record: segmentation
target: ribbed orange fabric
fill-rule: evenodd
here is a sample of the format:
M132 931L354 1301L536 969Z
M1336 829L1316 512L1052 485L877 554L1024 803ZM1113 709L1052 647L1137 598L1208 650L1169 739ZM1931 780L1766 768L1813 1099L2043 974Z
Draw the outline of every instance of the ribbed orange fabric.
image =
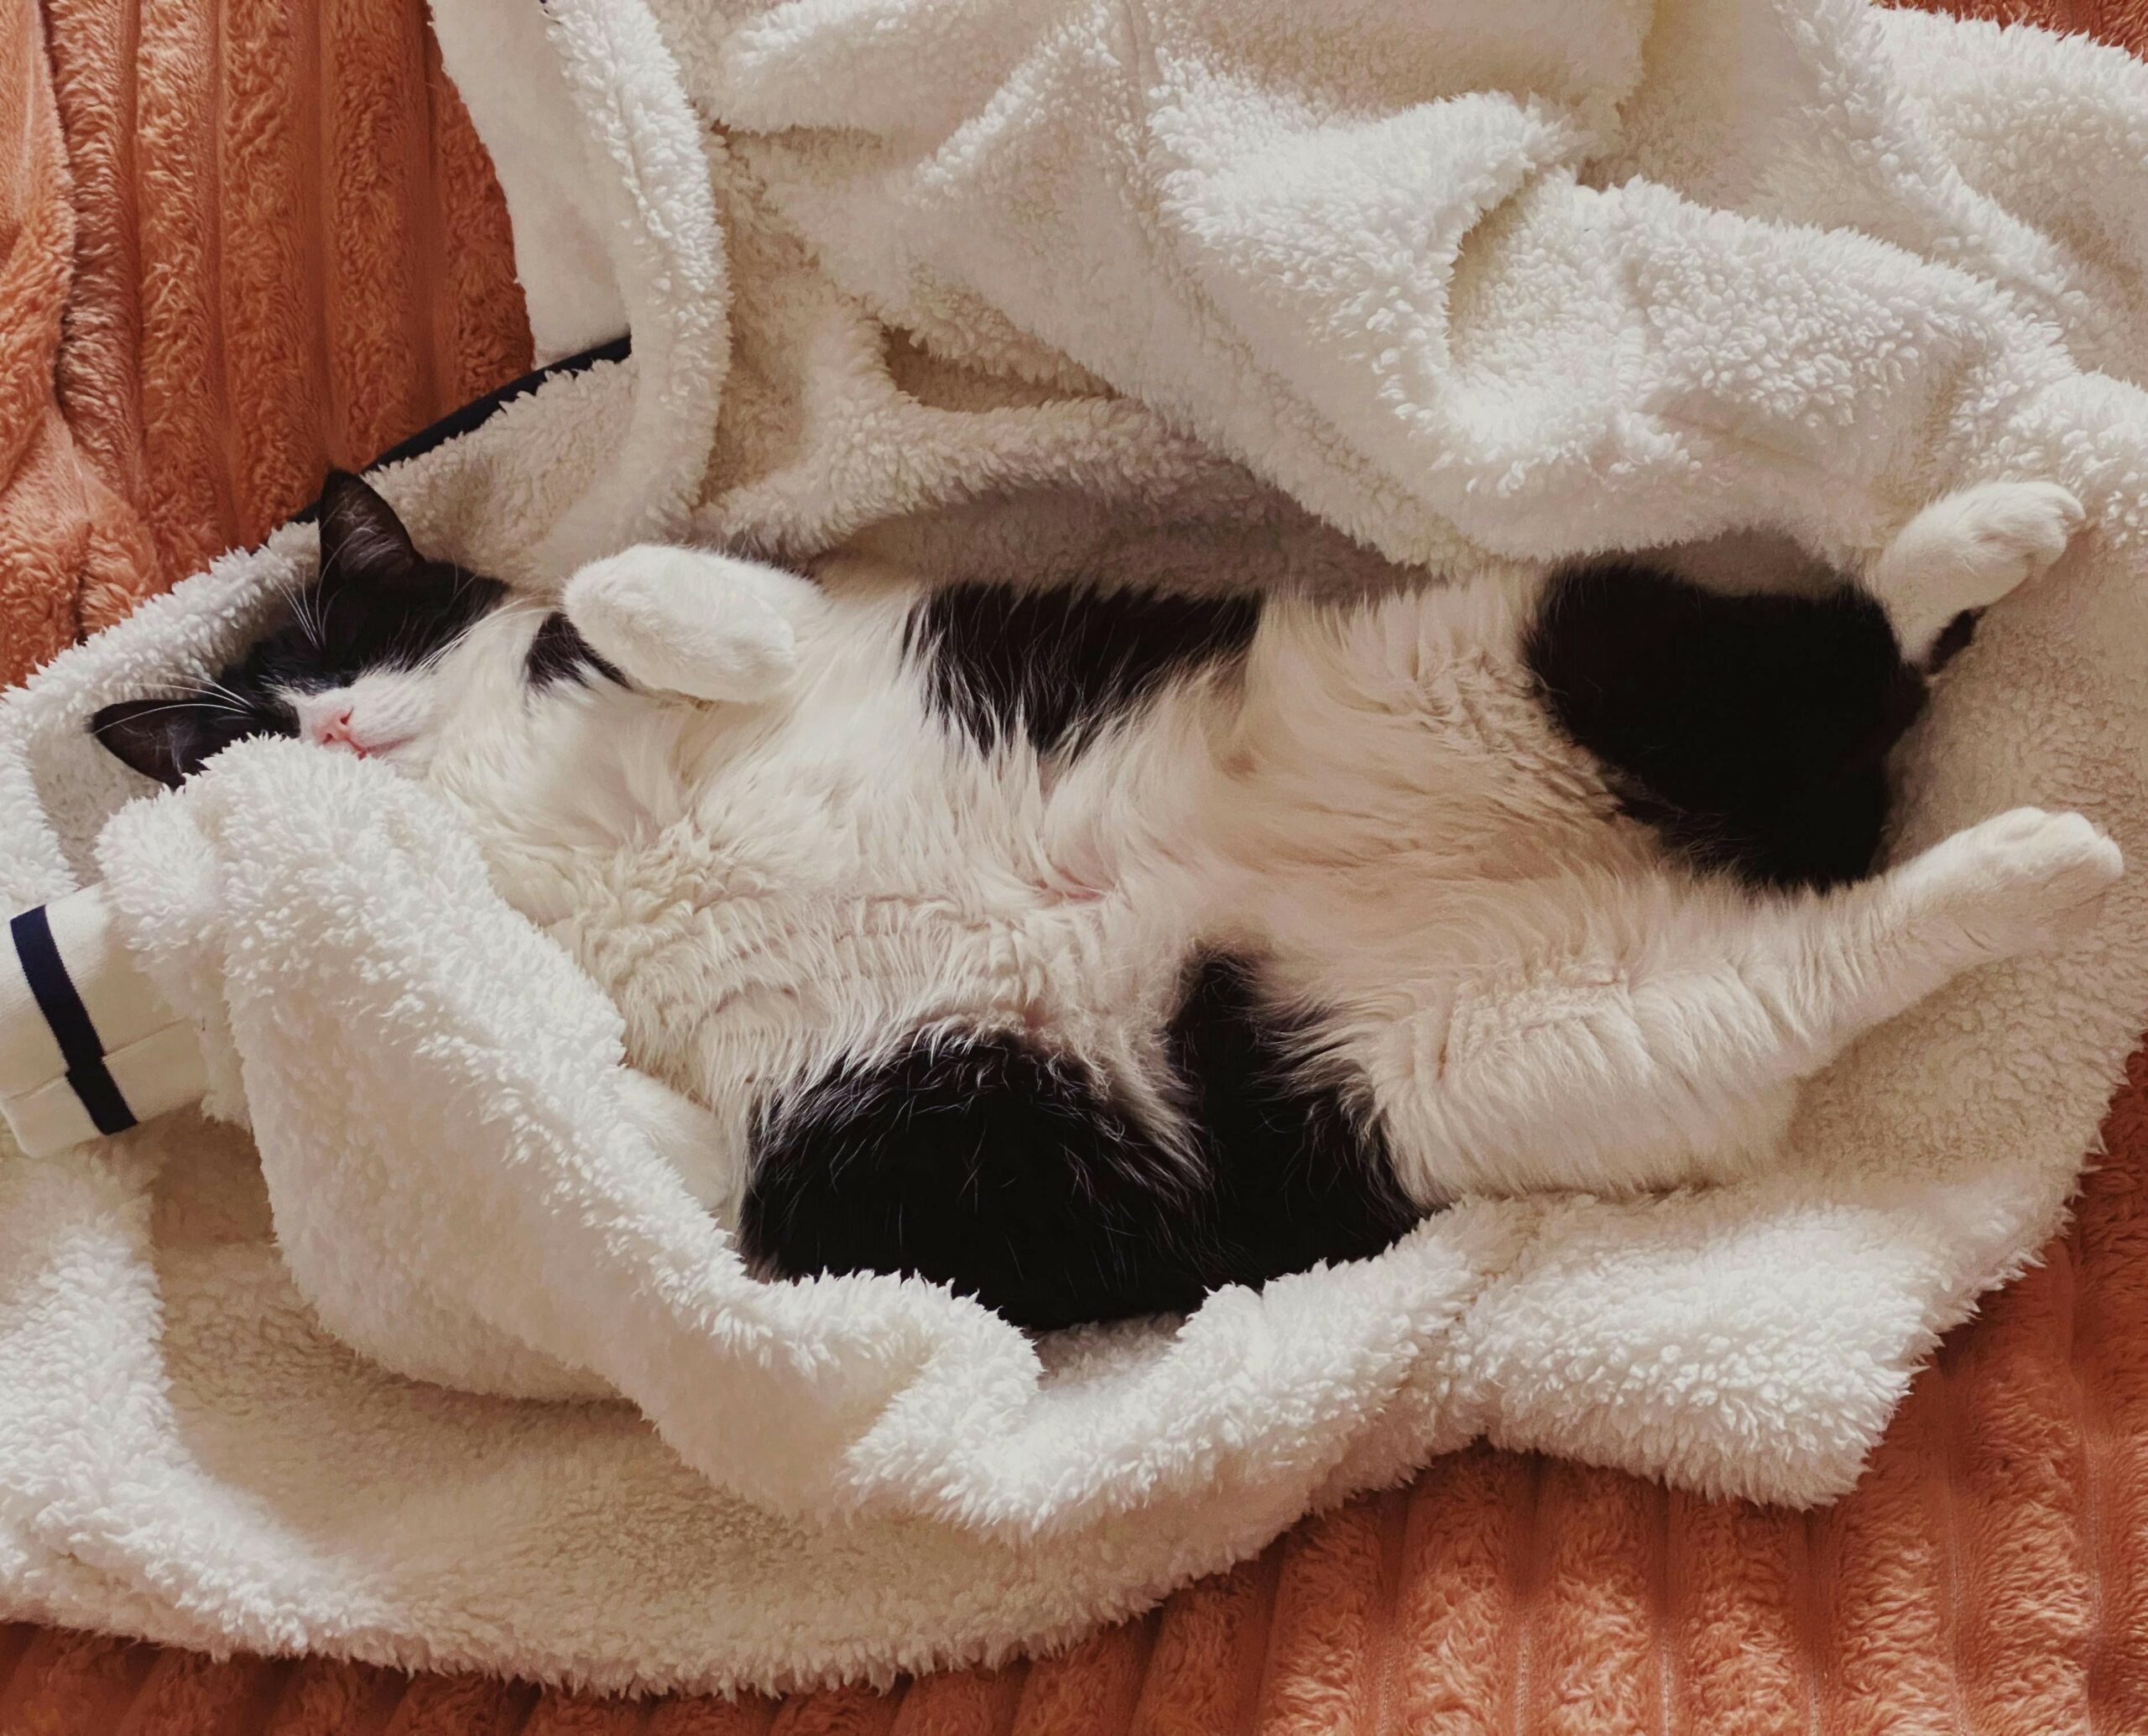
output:
M425 420L425 407L435 400L428 315L417 284L431 263L410 190L426 173L430 140L422 17L413 8L365 0L326 0L319 10L323 101L320 205L326 282L330 446L341 463L363 462Z
M0 112L29 119L0 143L0 230L15 237L0 267L0 682L8 682L235 543L255 540L312 497L328 461L359 465L434 419L525 370L531 356L502 199L460 101L441 77L418 0L50 0L8 9L0 41Z
M1550 1735L1550 1732L2148 1733L2148 1052L2110 1109L2107 1160L2088 1177L2073 1223L2039 1268L1989 1304L1919 1381L1855 1494L1810 1517L1671 1494L1634 1479L1477 1447L1436 1463L1412 1485L1306 1523L1262 1557L1048 1660L785 1700L613 1702L471 1677L404 1675L329 1660L211 1660L92 1635L0 1628L0 1736L1119 1736ZM48 0L0 24L0 110L29 120L0 134L0 673L4 680L310 496L326 461L355 462L528 366L529 345L498 186L410 0ZM1955 10L2041 21L2148 49L2148 0L1965 0Z
M92 627L122 613L143 592L147 536L98 459L112 450L111 424L91 416L78 434L62 407L62 393L76 402L94 376L118 380L125 362L98 367L101 333L91 320L83 371L63 371L61 362L79 230L87 256L82 275L95 284L110 248L107 231L93 223L77 224L76 179L70 172L55 74L36 8L18 5L0 16L0 112L15 123L0 131L0 685L20 680L76 639L86 616ZM81 181L93 186L111 170L93 159L83 166Z
M58 401L79 453L83 504L91 524L77 589L78 626L90 633L119 618L155 586L154 549L142 511L146 490L137 379L139 364L138 249L129 186L133 156L132 18L115 0L54 0L53 11L68 17L76 28L49 31L54 90L71 177L76 232L64 332L54 371Z

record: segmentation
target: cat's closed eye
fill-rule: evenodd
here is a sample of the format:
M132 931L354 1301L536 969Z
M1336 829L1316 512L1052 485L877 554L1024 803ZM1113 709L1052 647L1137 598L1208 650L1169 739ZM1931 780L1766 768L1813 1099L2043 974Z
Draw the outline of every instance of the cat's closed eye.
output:
M367 756L392 753L415 739L435 713L438 662L472 627L505 599L505 586L420 553L394 509L362 478L334 472L325 484L320 511L321 557L316 576L242 656L190 692L108 705L92 717L90 729L116 757L144 775L174 788L233 742L260 735L290 736Z

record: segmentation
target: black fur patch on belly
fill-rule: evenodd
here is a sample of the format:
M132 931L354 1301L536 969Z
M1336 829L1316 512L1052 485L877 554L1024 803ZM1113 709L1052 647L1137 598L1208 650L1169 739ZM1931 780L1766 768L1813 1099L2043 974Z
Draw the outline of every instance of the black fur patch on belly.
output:
M1924 708L1926 682L1904 659L1882 609L1848 584L1823 597L1715 594L1645 565L1607 563L1556 576L1527 639L1525 653L1552 717L1571 739L1603 763L1626 808L1687 857L1758 885L1827 887L1872 872L1889 811L1886 756Z
M1209 1289L1222 1282L1254 1284L1318 1264L1370 1257L1389 1245L1423 1216L1397 1186L1384 1137L1348 1097L1342 1081L1307 1072L1311 1045L1306 1026L1263 1004L1254 964L1243 959L1213 954L1197 962L1167 1036L1169 1052L1208 1160L1219 1264L1209 1274Z
M877 1068L840 1067L767 1115L757 1134L739 1233L742 1253L767 1276L868 1271L911 1274L942 1282L1032 1330L1194 1308L1208 1290L1379 1252L1419 1216L1395 1186L1381 1142L1360 1127L1337 1089L1299 1077L1299 1034L1259 1010L1248 967L1233 960L1199 962L1166 1040L1184 1103L1194 1118L1198 1161L1190 1174L1087 1068L1008 1034L920 1039Z
M1141 591L1103 591L1080 585L1030 590L1007 585L962 584L936 591L916 609L907 627L906 649L922 665L935 710L987 750L1022 735L1039 753L1077 749L1083 738L1138 709L1169 681L1242 655L1259 623L1260 605L1254 597L1195 598Z
M758 1132L739 1228L741 1251L755 1269L770 1276L873 1271L920 1275L972 1295L1023 1327L1051 1328L1095 1319L1191 1309L1202 1295L1200 1184L1177 1170L1151 1138L1115 1106L1092 1073L1009 1035L923 1038L877 1068L838 1067L769 1117Z

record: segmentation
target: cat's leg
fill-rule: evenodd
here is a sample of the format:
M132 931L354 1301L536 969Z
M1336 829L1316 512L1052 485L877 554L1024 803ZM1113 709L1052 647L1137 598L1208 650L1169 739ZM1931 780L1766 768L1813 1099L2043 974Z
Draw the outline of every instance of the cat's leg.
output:
M1645 907L1645 889L1612 884L1562 941L1464 982L1446 1019L1417 1022L1402 1066L1368 1066L1400 1182L1421 1204L1460 1191L1557 1188L1621 1192L1717 1175L1760 1155L1787 1108L1790 1091L1864 1034L1976 966L2052 946L2085 927L2122 866L2119 849L2082 816L2022 809L1969 828L1876 878L1814 896L1759 898L1697 884L1685 902ZM1574 933L1605 938L1577 947Z
M798 636L823 607L820 591L811 581L771 566L706 550L649 544L585 566L570 580L562 601L563 612L591 646L639 685L711 701L749 703L772 696L786 684L796 665Z
M1866 575L1865 586L1887 612L1907 662L1926 666L1947 627L1960 615L1994 603L2057 561L2086 517L2079 501L2057 483L1999 482L1979 485L1942 497L1918 513L1881 552Z

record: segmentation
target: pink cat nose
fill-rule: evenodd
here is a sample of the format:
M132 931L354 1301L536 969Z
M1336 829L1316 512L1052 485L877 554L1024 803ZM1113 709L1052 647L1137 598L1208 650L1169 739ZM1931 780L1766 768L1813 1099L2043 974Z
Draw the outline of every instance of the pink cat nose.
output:
M314 738L318 744L342 747L362 755L364 751L351 730L351 710L347 707L341 712L317 721L314 727Z

